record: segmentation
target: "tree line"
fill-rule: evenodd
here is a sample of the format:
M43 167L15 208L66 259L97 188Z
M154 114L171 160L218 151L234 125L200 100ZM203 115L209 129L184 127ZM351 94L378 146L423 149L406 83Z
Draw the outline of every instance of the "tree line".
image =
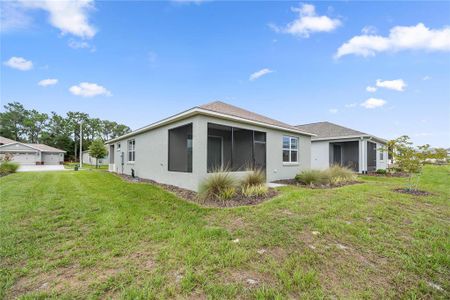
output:
M65 116L59 115L54 111L49 114L40 112L34 109L26 109L20 102L13 102L4 105L4 111L0 113L0 135L13 140L28 143L41 143L67 151L66 157L70 160L75 160L79 157L80 125L82 123L83 130L82 134L83 144L83 150L88 149L91 143L95 140L99 139L105 141L122 135L130 132L131 130L128 126L111 121L91 117L86 113L68 111Z

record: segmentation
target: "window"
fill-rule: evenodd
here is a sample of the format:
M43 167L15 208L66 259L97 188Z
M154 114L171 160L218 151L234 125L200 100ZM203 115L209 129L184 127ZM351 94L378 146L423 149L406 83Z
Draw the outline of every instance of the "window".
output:
M135 140L133 139L128 141L128 161L130 162L134 162L135 160Z
M213 172L224 169L228 169L232 171L245 171L246 169L253 168L265 169L266 165L266 134L267 133L212 123L208 123L207 161L207 168L208 172Z
M381 151L380 150L379 156L379 160L381 160L381 162L384 158L384 153Z
M283 143L282 158L284 163L297 163L298 161L298 138L295 137L283 136Z
M117 145L117 151L120 152L121 150L121 145L119 142Z
M182 126L169 130L168 161L168 171L187 172L192 172L192 157L193 143L192 124Z

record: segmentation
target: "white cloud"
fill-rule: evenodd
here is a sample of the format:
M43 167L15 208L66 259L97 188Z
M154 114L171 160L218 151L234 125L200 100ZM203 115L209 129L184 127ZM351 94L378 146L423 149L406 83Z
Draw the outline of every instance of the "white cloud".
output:
M370 98L368 99L362 103L361 104L364 108L371 109L384 106L387 102L385 100L376 98Z
M89 22L88 12L94 9L94 5L92 0L60 1L47 0L37 1L33 1L19 0L15 7L16 11L21 10L21 13L17 13L8 17L9 23L20 22L19 17L24 14L24 11L28 9L40 9L48 12L50 24L60 30L62 34L71 34L83 38L91 38L96 34L96 30Z
M425 75L427 76L425 76L421 79L425 81L432 79L431 76Z
M366 34L355 36L338 48L335 58L339 58L343 56L353 54L365 57L369 56L373 56L377 53L382 52L395 52L405 50L445 51L450 51L450 27L445 27L441 29L428 29L422 22L414 26L398 26L391 28L388 38L378 35Z
M78 96L87 97L92 97L100 95L111 96L111 92L104 87L94 83L83 82L78 85L73 86L69 88L69 91L73 94Z
M93 45L85 41L81 40L70 39L68 43L68 46L73 49L87 49L91 52L95 52L96 51L96 47Z
M267 68L265 68L251 74L249 78L250 81L253 81L263 76L273 72L274 71Z
M17 29L23 29L28 27L31 23L31 19L24 11L20 4L16 2L10 1L0 1L0 31L5 32Z
M376 91L378 89L375 87L371 86L367 86L366 89L367 92L371 92L372 93Z
M4 65L9 66L9 67L23 71L27 71L32 69L33 65L32 61L27 60L21 57L11 57L10 59L4 62Z
M332 109L329 109L329 113L333 114L337 114L338 113L338 109L334 108L330 108Z
M314 5L308 4L303 4L299 7L291 8L292 11L299 14L298 18L293 21L289 23L284 27L279 27L272 24L268 25L276 32L292 34L292 35L305 38L309 37L311 33L320 32L330 32L334 30L341 25L341 21L338 19L333 19L327 16L321 16L317 15L315 9Z
M361 31L362 33L367 35L368 34L376 34L377 30L376 27L372 26L367 26L363 27Z
M376 86L379 87L393 90L400 91L404 91L406 86L406 83L401 79L391 80L387 80L383 81L379 79L376 82Z
M353 108L357 106L359 104L357 103L351 103L349 104L345 104L345 107L348 108Z
M52 85L54 85L58 83L58 79L45 79L40 81L39 80L38 85L41 86L46 87Z

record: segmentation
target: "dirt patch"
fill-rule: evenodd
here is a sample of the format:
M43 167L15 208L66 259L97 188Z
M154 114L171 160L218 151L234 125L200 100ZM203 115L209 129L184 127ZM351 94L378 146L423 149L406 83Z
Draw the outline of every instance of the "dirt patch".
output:
M428 196L433 194L431 193L426 191L420 190L415 190L403 188L398 188L393 190L395 191L395 192L412 195L419 196Z
M312 189L329 189L342 187L350 185L359 184L364 183L360 181L358 181L340 182L340 183L333 184L329 184L321 185L323 184L318 185L310 184L312 185L307 185L299 182L294 179L284 179L286 180L281 180L273 181L273 183L277 183L281 184L297 186Z
M122 271L122 269L83 269L78 264L64 268L60 268L44 273L39 273L34 276L20 277L12 287L10 297L15 298L28 292L56 292L56 293L69 290L83 290L87 289L89 283L96 281L104 282Z
M231 199L224 200L208 199L200 199L197 193L193 191L181 188L176 186L165 184L160 183L150 179L134 178L128 175L120 174L116 175L129 182L138 183L146 183L158 186L169 192L170 192L185 200L199 204L209 207L230 207L245 206L256 205L260 203L270 199L278 195L279 193L276 189L270 188L265 196L260 196L246 197L239 193L235 197Z

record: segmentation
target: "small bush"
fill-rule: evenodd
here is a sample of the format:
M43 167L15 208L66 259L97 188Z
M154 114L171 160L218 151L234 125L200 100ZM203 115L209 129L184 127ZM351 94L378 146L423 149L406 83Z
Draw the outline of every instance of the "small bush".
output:
M387 174L387 171L384 169L377 169L376 172L378 174Z
M301 173L297 175L296 174L295 180L301 183L306 185L317 184L325 184L329 182L329 179L328 174L323 171L317 170L306 170Z
M356 180L356 176L353 171L348 168L335 165L325 170L307 170L295 176L295 180L303 184L308 185L326 185L331 184L333 185L342 183L349 182Z
M326 170L327 171L324 171L328 173L331 180L332 181L344 182L353 181L357 178L355 174L351 169L337 165L333 165L333 166Z
M264 184L260 184L258 185L250 185L242 186L241 191L243 196L247 197L262 196L266 196L268 192L268 187Z
M231 176L229 172L225 171L223 172L219 172L210 174L200 185L199 190L199 195L201 199L219 199L225 194L230 194L230 189L234 189L236 184L235 179Z
M247 174L245 176L242 180L241 183L242 186L251 186L260 185L264 184L266 180L265 177L265 172L261 169L255 169L253 170L248 170L251 171Z
M229 187L220 191L219 195L217 196L222 200L227 200L231 199L236 196L236 188L234 187Z
M15 173L19 167L20 166L16 163L5 161L0 164L0 176L4 176L13 173Z

